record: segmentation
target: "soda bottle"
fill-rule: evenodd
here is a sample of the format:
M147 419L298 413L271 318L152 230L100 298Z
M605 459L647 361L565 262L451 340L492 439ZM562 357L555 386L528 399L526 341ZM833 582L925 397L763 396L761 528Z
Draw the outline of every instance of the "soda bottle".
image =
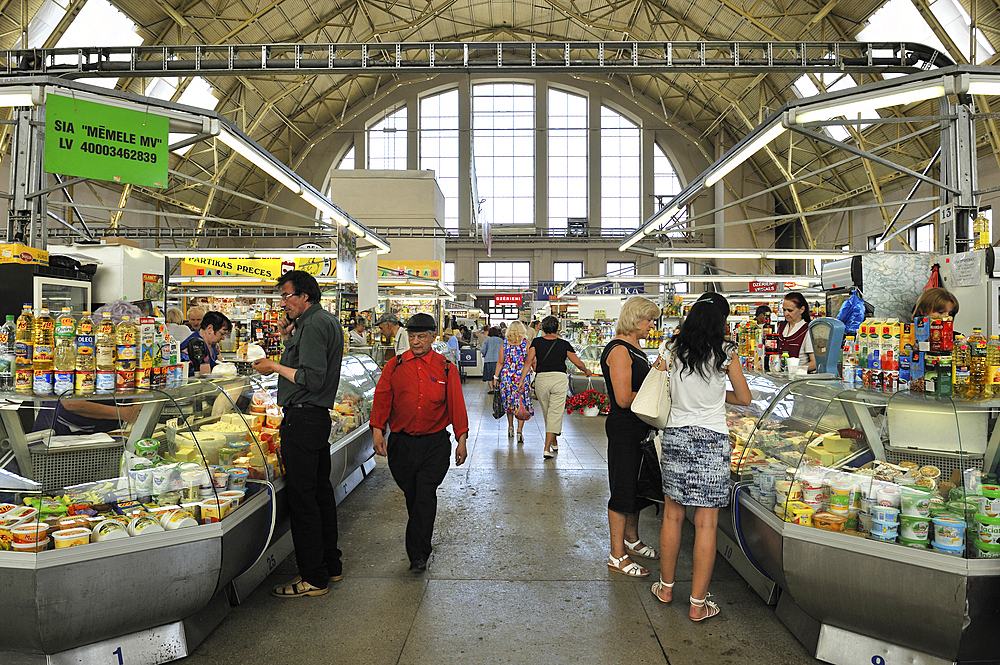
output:
M137 366L137 328L131 321L130 317L125 315L116 329L116 392L133 392L135 388L135 373Z
M74 377L76 362L76 350L75 346L76 322L69 307L64 307L56 320L54 336L54 375L55 391L57 395L72 391L74 387Z
M1000 392L1000 360L1000 336L996 335L991 335L988 345L987 352L987 391L989 395L994 395Z
M54 338L55 320L50 316L48 308L42 308L34 323L34 338L32 366L33 370L33 393L43 395L49 395L53 393L54 387L53 379L54 353Z
M82 395L93 394L96 389L96 342L95 327L89 311L84 311L81 318L77 324L75 340L75 367L76 371L75 382L75 392Z
M970 367L969 369L970 356L968 347L964 342L960 345L956 343L953 349L951 361L952 367L952 393L963 396L968 394L970 386Z
M16 328L13 315L7 315L5 324L0 329L0 391L13 391L14 375L16 358L14 350L16 335Z
M33 352L34 318L31 303L24 303L21 315L17 318L15 326L15 342L14 346L15 360L15 391L24 394L30 394L32 390L33 376L32 370Z
M114 392L116 379L115 366L116 326L109 312L104 312L96 337L96 391L103 393L109 393Z

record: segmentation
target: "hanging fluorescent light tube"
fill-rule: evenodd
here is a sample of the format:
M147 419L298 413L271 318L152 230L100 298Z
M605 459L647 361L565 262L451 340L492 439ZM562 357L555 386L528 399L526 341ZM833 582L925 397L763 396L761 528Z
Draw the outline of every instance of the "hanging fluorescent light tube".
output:
M872 108L883 108L893 106L910 104L946 96L947 92L945 86L939 83L902 91L867 97L853 98L849 101L798 113L794 117L796 123L804 123L829 120L836 117L853 117L859 112L868 110Z
M349 222L348 218L340 211L334 207L325 199L309 190L306 190L301 193L301 198L318 210L332 219L340 226L348 226Z
M758 260L762 258L762 251L736 251L716 250L713 248L707 248L703 250L661 250L656 253L657 258L681 258L706 259L745 259Z
M652 220L640 230L636 232L621 245L619 246L618 251L622 253L645 237L644 236L654 233L661 224L660 219L669 219L678 212L679 208L675 205L664 211L654 216Z
M1000 78L993 80L973 80L969 82L968 90L969 94L977 95L994 96L1000 95Z
M849 258L855 255L851 253L839 252L834 253L812 252L765 252L764 257L767 259L778 259L809 260L816 259L829 260Z
M301 186L281 169L265 155L246 142L240 137L230 132L225 128L222 129L217 137L225 144L252 163L266 172L295 194L302 194Z
M44 90L36 86L21 86L10 86L0 89L0 107L4 108L15 107L23 107L41 105L44 101Z
M785 128L781 123L776 121L774 125L754 140L739 150L724 164L706 178L704 187L710 187L723 178L761 149L785 132Z

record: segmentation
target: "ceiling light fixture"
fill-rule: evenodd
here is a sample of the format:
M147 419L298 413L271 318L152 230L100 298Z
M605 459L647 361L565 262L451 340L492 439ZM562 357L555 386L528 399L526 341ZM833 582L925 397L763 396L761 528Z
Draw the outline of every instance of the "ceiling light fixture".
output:
M786 131L780 120L776 120L773 125L747 144L738 150L722 165L705 178L705 187L710 187L722 179L729 173L748 159L757 152Z
M941 83L925 84L917 87L893 92L880 93L876 92L851 96L848 101L836 101L825 107L810 108L808 104L802 112L794 112L794 123L804 123L829 120L841 116L849 118L868 110L900 105L905 105L945 96L947 92L945 85Z
M269 155L259 150L239 136L231 132L223 126L218 136L219 139L233 150L258 167L266 172L295 194L302 194L301 185L285 172L282 167L272 160Z

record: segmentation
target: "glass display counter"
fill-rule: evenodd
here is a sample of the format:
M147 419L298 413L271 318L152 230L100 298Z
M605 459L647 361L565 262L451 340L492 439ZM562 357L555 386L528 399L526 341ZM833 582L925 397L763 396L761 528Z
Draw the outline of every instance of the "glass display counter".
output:
M280 459L280 413L266 379L243 377L192 381L160 391L62 398L0 393L0 438L10 443L0 462L0 579L7 589L8 618L0 627L0 662L45 662L53 654L66 655L65 662L99 662L94 654L121 648L124 662L159 662L187 655L210 630L291 551ZM343 361L331 435L332 479L340 501L374 465L368 418L377 379L370 357L347 355Z
M729 407L727 415L732 443L733 501L720 517L720 548L767 601L777 601L779 617L819 659L831 662L868 662L891 653L927 662L991 659L993 649L986 646L993 631L991 595L1000 583L1000 549L994 529L1000 529L1000 489L983 484L984 473L995 464L996 442L988 437L993 401L860 390L834 379L791 380L777 375L747 375L753 399L748 407ZM879 590L879 603L867 602L874 584Z

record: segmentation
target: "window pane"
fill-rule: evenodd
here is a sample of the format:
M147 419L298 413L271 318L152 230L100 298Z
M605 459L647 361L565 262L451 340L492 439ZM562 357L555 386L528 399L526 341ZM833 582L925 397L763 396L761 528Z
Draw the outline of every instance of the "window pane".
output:
M601 232L630 232L636 230L640 223L640 193L641 189L640 170L640 136L638 126L611 109L602 106L601 111L601 179L602 189L601 212Z
M407 108L404 106L368 128L368 168L375 170L405 170L407 166Z
M586 218L587 209L587 98L550 88L548 96L549 152L548 162L549 178L548 224L550 229L566 230L568 217Z
M355 167L355 147L352 145L350 149L345 154L337 168L340 170L353 170Z
M444 282L448 285L453 287L455 282L455 262L446 262L444 266Z
M457 234L458 224L459 157L458 152L458 90L452 90L424 98L420 102L420 170L433 170L445 199L445 229Z
M635 275L635 262L608 262L606 265L606 274L610 276L630 276Z
M553 265L553 281L568 282L574 279L580 279L583 275L583 262L555 262Z
M484 200L482 214L494 224L534 224L534 87L526 84L484 84L473 86L473 147L476 181L479 197Z
M479 289L528 288L530 280L530 262L479 262Z

